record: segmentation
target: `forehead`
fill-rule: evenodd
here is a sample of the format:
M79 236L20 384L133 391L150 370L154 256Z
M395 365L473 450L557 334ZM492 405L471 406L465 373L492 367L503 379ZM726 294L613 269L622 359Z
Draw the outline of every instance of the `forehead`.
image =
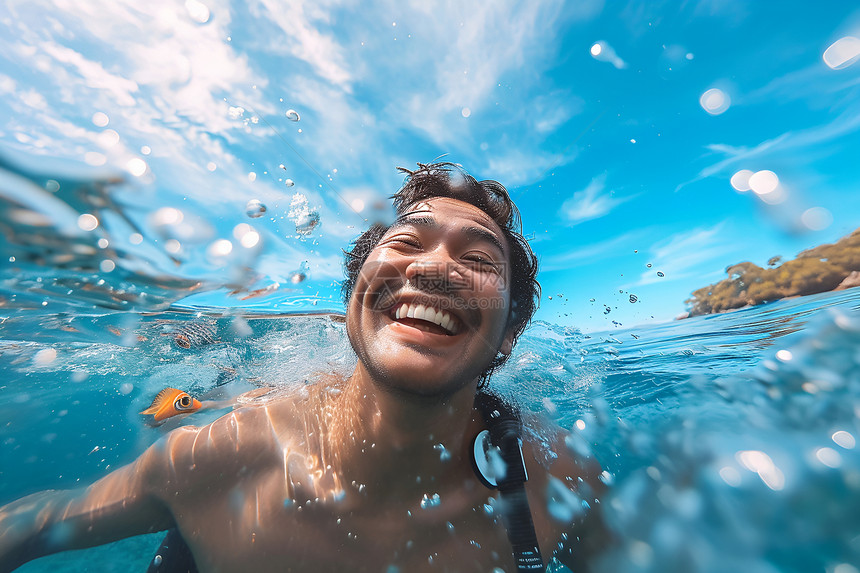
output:
M469 203L455 199L443 197L437 197L410 205L391 228L408 223L410 219L431 216L441 225L448 224L459 226L475 224L486 229L498 238L501 243L505 245L504 234L501 229L492 218L479 208Z

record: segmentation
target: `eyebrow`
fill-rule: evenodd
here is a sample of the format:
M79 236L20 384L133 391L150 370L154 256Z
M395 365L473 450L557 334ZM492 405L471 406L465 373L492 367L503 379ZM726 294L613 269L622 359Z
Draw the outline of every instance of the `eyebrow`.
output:
M427 211L415 211L417 212L407 213L397 218L394 223L390 226L389 231L408 226L422 227L432 229L438 229L442 227L434 217L425 215L419 217L416 213L422 213ZM476 226L466 225L459 230L470 239L478 241L484 241L496 246L503 256L507 256L507 251L502 243L495 234L484 228Z

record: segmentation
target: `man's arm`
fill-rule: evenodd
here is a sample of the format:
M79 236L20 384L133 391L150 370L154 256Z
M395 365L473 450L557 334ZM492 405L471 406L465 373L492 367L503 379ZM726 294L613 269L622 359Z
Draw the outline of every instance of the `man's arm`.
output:
M153 493L152 480L157 478L159 463L166 445L162 442L151 447L133 463L117 470L84 489L65 491L46 491L27 496L0 508L0 573L10 571L30 560L56 552L93 546L140 534L166 529L173 525L173 518L167 506Z

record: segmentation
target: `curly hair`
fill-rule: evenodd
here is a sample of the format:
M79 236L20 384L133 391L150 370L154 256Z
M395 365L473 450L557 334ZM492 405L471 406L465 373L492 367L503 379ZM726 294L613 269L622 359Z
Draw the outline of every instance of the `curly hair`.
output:
M429 164L420 164L414 172L398 166L398 170L407 174L404 184L398 192L391 197L397 216L402 215L418 202L440 197L455 199L468 203L482 210L499 226L510 248L511 290L511 307L508 319L508 328L512 329L514 344L531 320L540 301L540 286L536 279L538 261L529 244L523 236L519 212L503 185L493 180L478 181L457 164L442 162ZM342 287L343 300L347 307L362 267L370 254L388 230L388 226L376 222L352 243L350 250L344 251L346 277ZM497 355L482 374L479 388L485 387L492 373L506 362L508 355Z

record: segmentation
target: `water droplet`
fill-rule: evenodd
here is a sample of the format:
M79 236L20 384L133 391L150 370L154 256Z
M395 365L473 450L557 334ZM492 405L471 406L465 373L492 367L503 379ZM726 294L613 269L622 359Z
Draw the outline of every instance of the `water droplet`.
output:
M440 443L433 446L434 450L439 451L440 461L446 462L452 458L450 453L443 444Z
M57 354L56 350L52 348L48 348L37 351L34 356L33 359L34 364L42 366L50 364L56 360Z
M77 223L79 228L85 231L91 231L98 227L99 221L95 216L91 214L86 213L79 216Z
M658 277L663 277L665 276L663 272L659 271L656 272L658 273L656 273Z
M258 218L262 216L266 213L267 207L260 201L256 199L253 199L248 201L246 205L246 215L251 218Z
M291 178L290 180L289 178L285 180L285 186L288 187L292 187L296 184L295 183Z
M100 127L106 127L109 122L109 117L105 113L101 112L96 112L92 117L92 122L95 126Z
M147 165L145 161L139 158L132 158L127 162L126 167L127 171L132 175L136 177L139 177L145 174L147 169Z
M638 301L638 297L636 295L632 294L630 294L629 299L630 303L635 303Z
M210 20L210 11L208 7L198 0L185 0L185 7L191 19L201 24L204 24Z
M712 88L703 93L700 99L700 104L705 111L712 115L719 115L728 110L731 104L731 99L728 94L717 88Z
M848 36L839 39L827 48L823 54L822 58L826 65L834 70L846 68L856 62L860 56L860 39L854 37Z
M421 509L426 509L436 507L441 504L441 500L439 494L435 493L431 495L425 493L422 498L420 505Z
M646 266L647 268L651 268L652 266L652 264L651 263L647 263Z
M314 229L320 222L320 215L315 211L310 211L296 218L295 222L296 228L296 232L301 235L308 235L312 233Z
M292 109L288 109L285 114L287 118L291 120L292 121L297 122L300 120L300 116L297 111L296 111Z

